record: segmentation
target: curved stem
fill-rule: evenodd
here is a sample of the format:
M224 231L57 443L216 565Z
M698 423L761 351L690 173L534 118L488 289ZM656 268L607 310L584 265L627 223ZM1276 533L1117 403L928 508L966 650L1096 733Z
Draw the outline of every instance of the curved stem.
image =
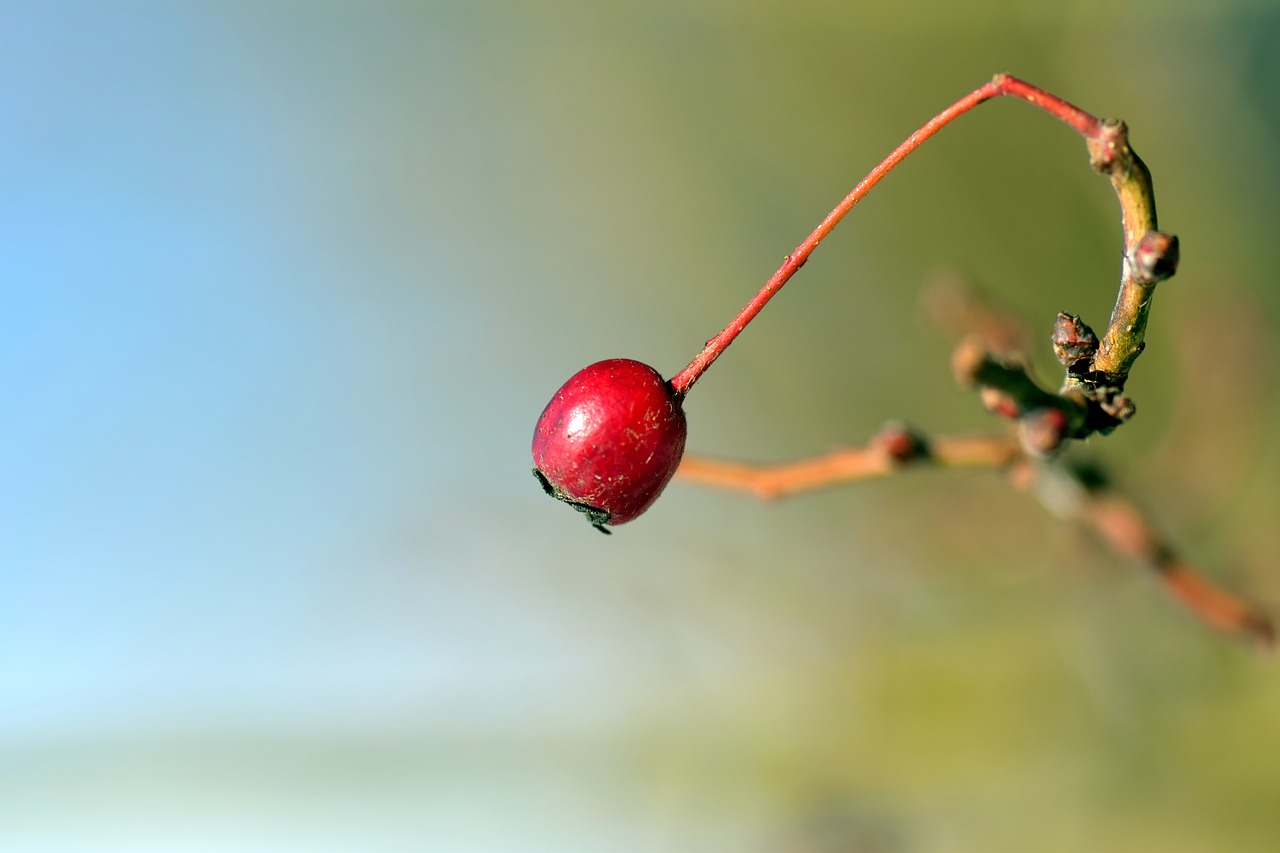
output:
M725 329L706 343L704 349L682 370L671 378L669 384L677 396L683 396L707 369L758 314L768 302L805 263L816 248L857 203L906 157L945 126L983 102L1002 95L1013 96L1039 107L1063 121L1088 138L1096 137L1102 124L1097 118L1061 99L1012 76L1001 74L985 85L968 94L928 121L894 150L878 165L828 214L811 234L787 257L782 265Z

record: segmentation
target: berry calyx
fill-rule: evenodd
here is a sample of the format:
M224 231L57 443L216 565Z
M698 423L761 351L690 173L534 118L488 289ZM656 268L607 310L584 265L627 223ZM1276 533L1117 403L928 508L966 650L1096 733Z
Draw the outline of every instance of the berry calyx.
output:
M632 359L612 359L595 363L574 374L554 395L537 421L532 442L534 473L547 493L585 514L593 526L605 533L604 525L618 525L636 518L652 504L674 475L684 451L687 429L681 398L654 368Z

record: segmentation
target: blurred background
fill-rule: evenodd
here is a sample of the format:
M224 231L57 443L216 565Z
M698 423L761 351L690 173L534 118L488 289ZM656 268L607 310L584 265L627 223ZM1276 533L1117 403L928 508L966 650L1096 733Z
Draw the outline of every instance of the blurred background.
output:
M540 408L571 371L600 358L629 355L675 373L865 172L924 120L998 71L1011 71L1098 114L1122 116L1155 176L1162 226L1182 236L1183 267L1158 296L1146 350L1129 383L1139 416L1089 448L1205 572L1279 614L1280 417L1279 413L1280 11L1271 3L854 4L839 2L347 2L54 2L0 5L0 848L18 851L558 851L1273 850L1280 833L1280 693L1275 662L1201 628L1145 576L989 473L924 472L771 504L676 482L646 517L606 538L542 494L529 473L529 437ZM998 427L949 377L948 346L923 317L919 295L938 274L963 275L1029 321L1043 378L1056 381L1046 337L1058 309L1104 326L1118 279L1120 232L1115 199L1072 132L1028 106L1005 98L948 127L867 199L689 397L690 451L753 460L792 459L863 441L892 417L941 433Z

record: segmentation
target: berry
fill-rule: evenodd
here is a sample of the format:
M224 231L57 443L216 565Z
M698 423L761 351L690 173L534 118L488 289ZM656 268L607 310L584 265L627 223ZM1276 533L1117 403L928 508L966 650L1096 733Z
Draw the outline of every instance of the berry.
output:
M572 376L554 395L537 421L532 442L534 473L549 494L585 514L593 526L605 533L603 525L618 525L636 518L652 504L673 476L683 454L687 430L681 399L655 369L631 359L610 359L592 364Z

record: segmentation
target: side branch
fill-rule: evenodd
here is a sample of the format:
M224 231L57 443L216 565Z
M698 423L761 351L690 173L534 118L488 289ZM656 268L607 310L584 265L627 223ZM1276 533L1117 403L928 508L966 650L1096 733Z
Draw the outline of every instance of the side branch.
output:
M1275 645L1275 628L1269 617L1250 605L1218 587L1177 554L1133 501L1100 482L1086 481L1063 465L1050 464L1018 468L1013 479L1015 485L1037 494L1043 505L1056 515L1082 524L1113 551L1138 563L1151 571L1169 594L1203 622L1216 629L1252 642L1266 651Z
M797 493L892 475L911 465L921 465L949 468L1002 468L1021 458L1022 450L1017 440L1008 435L938 437L929 441L900 424L889 424L864 447L840 449L816 458L788 463L754 464L722 461L686 455L677 472L677 477L706 485L749 492L762 499L773 499Z
M975 336L961 341L953 351L952 368L958 382L964 387L979 388L983 405L989 412L1019 423L1024 446L1030 454L1040 457L1052 456L1070 439L1084 439L1097 432L1108 432L1133 415L1135 408L1131 400L1110 389L1096 389L1091 393L1070 383L1059 393L1053 393L1041 387L1030 375L1019 357L1004 361L991 352L980 338ZM1062 350L1059 341L1055 337L1055 349Z
M864 447L843 449L812 459L780 464L748 464L685 456L676 477L701 484L751 493L758 498L772 499L868 479L887 477L915 466L1008 470L1013 485L1036 496L1048 510L1062 518L1082 524L1113 551L1149 569L1167 592L1203 623L1268 650L1275 644L1275 628L1267 615L1217 586L1174 552L1134 503L1103 485L1087 481L1059 462L1036 463L1024 453L1021 443L1011 435L940 437L928 440L902 426L891 423Z

